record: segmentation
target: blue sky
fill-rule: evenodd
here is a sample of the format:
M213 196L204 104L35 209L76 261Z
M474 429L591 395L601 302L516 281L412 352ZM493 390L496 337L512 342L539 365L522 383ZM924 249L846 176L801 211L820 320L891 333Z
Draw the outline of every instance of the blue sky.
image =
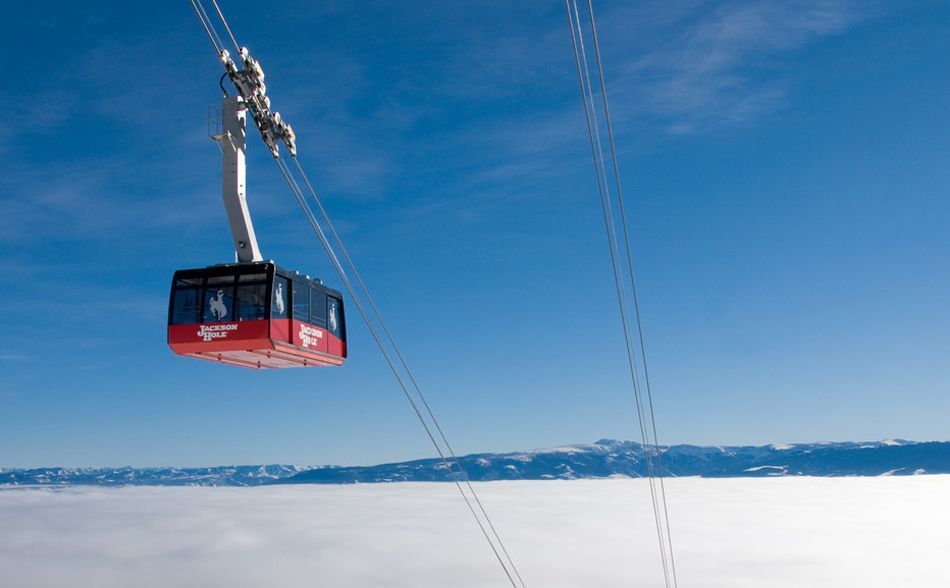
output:
M949 5L937 2L597 2L597 7L636 259L661 442L724 444L883 438L946 439L950 394L950 276L950 218ZM402 3L289 2L268 7L231 0L222 4L238 37L263 62L273 103L297 130L300 153L458 452L501 451L638 435L563 5L558 2ZM350 359L344 368L253 373L177 358L164 345L168 281L174 269L226 262L234 256L219 193L219 154L206 132L207 107L218 101L220 67L187 1L156 4L62 3L8 6L0 30L6 61L0 94L7 112L0 122L0 226L7 310L0 337L0 465L203 465L233 463L372 463L431 455L429 444L355 314L350 318ZM339 284L256 135L250 142L248 192L264 256Z

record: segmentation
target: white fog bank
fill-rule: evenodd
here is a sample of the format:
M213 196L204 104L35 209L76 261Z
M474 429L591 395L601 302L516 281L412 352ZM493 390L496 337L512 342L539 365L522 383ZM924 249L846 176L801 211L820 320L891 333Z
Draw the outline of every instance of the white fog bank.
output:
M403 483L347 486L283 486L255 488L136 488L0 489L0 585L21 588L62 586L117 587L270 587L278 585L332 587L505 587L508 583L453 486L446 484ZM681 588L881 588L950 586L950 476L863 478L679 479L666 480L679 582ZM533 588L660 587L662 579L647 485L641 480L484 482L476 485L527 585Z

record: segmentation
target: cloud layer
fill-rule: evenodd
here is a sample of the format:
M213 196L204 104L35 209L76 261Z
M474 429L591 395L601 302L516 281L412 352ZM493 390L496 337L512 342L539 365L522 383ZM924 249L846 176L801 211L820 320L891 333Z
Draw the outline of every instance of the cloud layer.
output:
M326 487L68 489L60 491L17 489L0 490L0 565L6 585L41 588L64 585L164 587L308 585L366 587L482 587L507 585L453 487L447 484L388 484ZM913 478L817 478L734 480L673 479L667 480L680 584L693 587L778 588L809 586L881 588L905 585L934 588L950 584L950 573L942 563L950 526L950 510L944 507L950 476L924 476ZM477 485L528 585L595 588L662 585L647 488L643 480L493 483Z

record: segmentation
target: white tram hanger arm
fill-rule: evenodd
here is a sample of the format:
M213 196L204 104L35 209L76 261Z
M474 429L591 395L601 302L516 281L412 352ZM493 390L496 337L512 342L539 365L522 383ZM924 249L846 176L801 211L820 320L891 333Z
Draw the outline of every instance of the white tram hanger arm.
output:
M292 157L297 154L294 131L291 126L282 119L279 113L270 111L270 100L266 95L266 87L264 83L264 73L258 61L253 58L246 47L241 47L240 56L243 63L243 69L239 69L227 50L222 49L218 55L230 80L250 111L263 140L275 158L279 156L279 142L283 143Z
M222 156L222 195L234 243L237 261L241 263L258 262L263 260L260 252L246 198L246 104L240 96L224 96L221 110L222 124L221 134L212 137L220 144Z

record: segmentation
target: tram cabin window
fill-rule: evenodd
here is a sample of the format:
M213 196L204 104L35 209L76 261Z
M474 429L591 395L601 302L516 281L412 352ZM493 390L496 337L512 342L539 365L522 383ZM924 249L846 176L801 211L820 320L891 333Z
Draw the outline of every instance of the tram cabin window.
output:
M231 321L235 320L234 313L234 289L230 286L221 286L219 287L211 285L214 278L208 278L208 287L205 287L203 301L203 322L207 323ZM229 278L233 281L233 275Z
M200 295L201 291L200 288L179 288L175 290L173 299L171 324L191 324L198 323L199 312L201 304ZM184 282L180 279L179 283ZM200 278L198 282L200 285Z
M288 280L280 276L275 276L274 281L271 311L272 318L287 318L288 314L288 303L289 297Z
M305 322L309 322L309 288L306 282L298 281L293 281L293 318L298 321Z
M263 320L266 318L266 304L265 306L267 287L265 283L258 284L243 284L238 286L237 291L237 306L238 310L237 321Z
M327 326L330 333L339 338L343 338L344 327L341 309L341 301L333 296L327 296Z
M320 289L312 288L311 291L311 308L310 323L317 326L325 328L326 326L326 316L325 312L326 308L326 293Z

